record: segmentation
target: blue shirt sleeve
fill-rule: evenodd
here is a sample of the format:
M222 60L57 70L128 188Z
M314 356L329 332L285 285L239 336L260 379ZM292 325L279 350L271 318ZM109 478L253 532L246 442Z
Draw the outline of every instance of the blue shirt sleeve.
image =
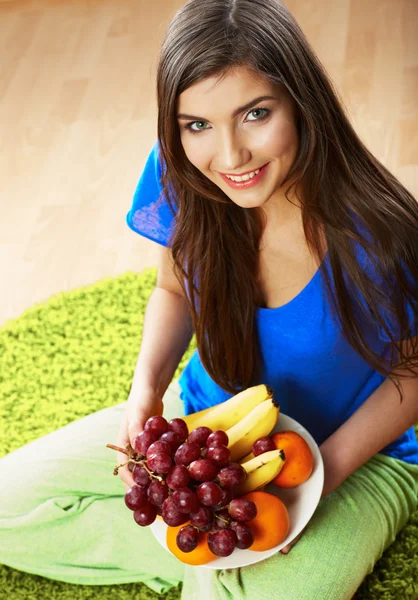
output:
M134 194L131 208L126 216L126 223L133 231L147 238L164 246L169 246L170 238L174 228L175 217L165 197L162 193L163 189L161 183L162 166L160 160L158 139L149 154Z

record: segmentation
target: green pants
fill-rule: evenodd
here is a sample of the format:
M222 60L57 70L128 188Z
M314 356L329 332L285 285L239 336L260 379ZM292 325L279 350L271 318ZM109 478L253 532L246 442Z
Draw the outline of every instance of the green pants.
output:
M0 459L0 478L2 489L0 504L0 563L19 570L75 584L102 585L142 582L158 593L163 593L183 580L182 599L250 600L256 599L303 600L349 600L384 551L393 541L417 506L418 484L418 467L378 453L344 482L338 489L321 500L303 536L287 556L279 553L257 564L240 569L216 570L184 565L159 545L149 527L142 528L134 522L132 512L126 507L123 499L125 491L121 480L111 474L117 461L115 452L105 447L107 443L115 443L124 403L102 410L76 421L21 448ZM183 405L179 398L179 387L176 381L170 385L164 398L164 415L169 418L183 415Z

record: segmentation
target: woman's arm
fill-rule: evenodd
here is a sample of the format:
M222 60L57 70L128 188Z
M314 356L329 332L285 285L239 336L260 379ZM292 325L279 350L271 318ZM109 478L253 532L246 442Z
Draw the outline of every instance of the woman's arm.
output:
M145 312L142 342L133 378L130 394L133 398L140 397L143 388L151 388L159 398L163 396L193 335L193 326L188 305L179 282L174 274L171 251L165 247L161 248L158 269L157 284L151 295Z
M393 441L418 421L418 377L399 380L402 389L403 399L402 403L397 389L390 379L386 379L370 396L346 422L342 425L319 447L324 461L325 477L323 496L333 491L352 473L378 452Z

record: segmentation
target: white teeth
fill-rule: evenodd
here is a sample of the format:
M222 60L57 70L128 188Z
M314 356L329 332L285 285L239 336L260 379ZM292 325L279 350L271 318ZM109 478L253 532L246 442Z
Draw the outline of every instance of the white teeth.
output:
M237 182L241 182L249 180L256 176L260 171L262 169L258 169L258 170L240 177L234 176L230 176L226 175L227 178L232 180L233 181Z

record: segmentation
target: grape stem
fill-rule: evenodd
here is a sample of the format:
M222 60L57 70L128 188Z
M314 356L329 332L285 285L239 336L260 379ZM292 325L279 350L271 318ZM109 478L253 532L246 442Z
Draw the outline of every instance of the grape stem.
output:
M222 517L218 514L217 513L216 518L222 521L227 524L229 524L230 521L227 520Z
M112 444L106 444L106 447L113 449L122 453L128 456L128 460L124 463L120 464L114 468L113 474L117 476L119 468L123 467L131 462L135 464L140 464L146 470L150 477L158 480L163 483L164 481L163 477L156 475L147 468L146 461L145 459L140 460L136 460L133 456L135 454L133 449L131 445L127 443L126 450L120 447Z
M131 452L127 450L130 446L128 444L127 449L124 449L118 446L111 444L106 444L106 447L110 448L125 454L128 456L132 453Z
M150 478L154 478L161 482L162 483L164 483L164 478L160 476L156 475L151 471L147 468L147 467L145 459L144 461L140 461L139 464L142 464L143 468L146 470L150 477Z

